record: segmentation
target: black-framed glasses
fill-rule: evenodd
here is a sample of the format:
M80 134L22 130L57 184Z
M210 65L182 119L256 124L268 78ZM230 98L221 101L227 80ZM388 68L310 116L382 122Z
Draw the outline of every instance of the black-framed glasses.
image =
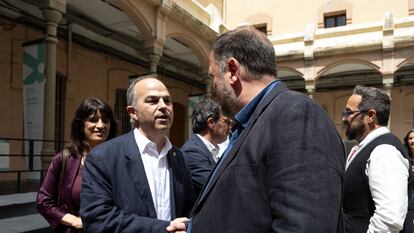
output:
M219 118L218 121L222 121L224 123L228 125L232 125L233 123L233 121L231 119L227 118L228 119Z
M342 117L347 118L352 115L356 113L364 113L368 111L369 110L359 110L353 111L345 109L342 113Z

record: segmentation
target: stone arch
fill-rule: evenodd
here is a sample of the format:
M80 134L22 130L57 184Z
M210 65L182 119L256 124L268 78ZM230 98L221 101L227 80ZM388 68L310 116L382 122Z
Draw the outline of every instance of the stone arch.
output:
M412 56L407 58L397 65L396 68L393 73L394 75L394 81L392 81L396 84L409 85L414 84L414 56Z
M354 59L347 59L332 63L320 70L315 78L315 84L316 90L323 90L338 89L351 88L358 84L369 85L381 85L383 81L383 76L380 70L380 67L370 62L364 60Z
M201 70L202 68L203 73L207 73L208 67L208 55L209 53L206 47L201 44L190 36L183 33L178 32L174 32L174 33L169 34L168 33L167 38L174 38L182 42L190 48L198 59L201 65Z
M414 60L414 55L412 56L407 58L397 65L395 70L393 71L395 72L401 68L405 65L409 63L412 63Z
M367 66L380 73L381 73L380 69L382 69L380 67L368 61L357 59L345 59L347 60L343 60L336 62L332 63L326 66L317 72L317 75L314 80L318 80L321 76L325 75L328 71L332 70L332 69L341 65L350 64L354 64L363 65Z
M305 79L304 78L304 74L294 68L282 66L281 65L278 69L278 79L282 80L290 89L298 91L304 91L306 87Z
M142 35L144 39L144 41L151 40L154 38L153 33L154 29L151 27L152 23L147 20L155 17L153 13L151 17L147 17L149 13L142 10L146 7L141 6L145 5L145 1L139 1L139 3L135 2L131 0L114 0L110 2L112 3L126 13L130 19L138 29ZM147 6L151 9L153 8L149 6ZM149 12L150 12L154 12L150 10Z
M279 76L281 72L286 71L289 73L293 73L304 78L304 74L297 70L297 69L285 66L278 66L278 76Z

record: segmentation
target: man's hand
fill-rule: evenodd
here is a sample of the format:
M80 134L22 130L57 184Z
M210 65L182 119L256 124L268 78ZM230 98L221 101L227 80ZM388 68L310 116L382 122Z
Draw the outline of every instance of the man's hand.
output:
M171 233L173 232L176 233L186 233L186 224L189 220L189 219L185 217L180 217L182 218L177 218L172 221L171 220L170 226L167 227L166 230Z
M65 214L61 220L61 224L62 223L66 225L71 226L77 229L82 229L82 222L81 218L78 217L71 214Z

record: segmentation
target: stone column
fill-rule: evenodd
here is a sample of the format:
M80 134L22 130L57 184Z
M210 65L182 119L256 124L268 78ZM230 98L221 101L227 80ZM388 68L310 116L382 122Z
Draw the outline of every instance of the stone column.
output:
M384 74L383 77L383 88L390 98L391 102L390 107L392 110L392 97L391 93L393 86L393 82L394 78L393 74ZM391 110L390 112L388 124L388 127L391 131Z
M394 69L394 50L395 46L394 39L394 27L395 29L393 14L390 12L384 12L383 35L382 46L383 52L382 71L383 77L383 81L384 89L387 93L391 99L392 98L391 94L391 90L393 86L394 81L394 77L393 73ZM391 129L391 112L390 114L388 128ZM392 100L391 103L392 105Z
M155 15L156 16L154 24L154 32L151 38L145 38L144 47L145 45L145 53L148 57L150 65L150 73L157 73L157 67L160 59L163 53L163 48L165 43L166 37L166 23L168 15L171 13L172 5L172 0L160 0L162 1L157 1L157 5L154 9Z
M312 99L313 99L315 91L315 84L314 77L315 79L314 64L314 46L313 48L315 34L316 26L315 24L308 24L305 30L304 35L304 70L305 86L308 96Z
M160 55L156 53L149 53L147 54L150 64L150 73L156 74L157 72L157 68L161 55Z
M312 99L313 99L315 92L315 81L313 80L307 80L309 81L305 81L305 86L308 96Z
M46 59L46 66L45 97L44 120L43 139L48 140L55 140L55 127L56 107L55 109L56 101L56 50L58 41L57 36L57 30L58 24L66 10L66 0L39 0L39 8L41 9L47 25L47 33L45 39L47 48ZM42 157L42 168L46 168L51 158L49 155L54 155L55 151L55 142L44 142L42 148L42 155L47 155Z
M161 46L153 47L146 47L144 51L147 56L149 61L150 67L149 66L150 73L156 74L157 72L157 67L160 59L162 55L162 44ZM152 44L155 45L156 45L156 43Z
M386 91L390 98L392 97L391 94L391 90L393 87L393 82L394 78L393 74L383 74L383 83L384 87L383 87L385 91Z

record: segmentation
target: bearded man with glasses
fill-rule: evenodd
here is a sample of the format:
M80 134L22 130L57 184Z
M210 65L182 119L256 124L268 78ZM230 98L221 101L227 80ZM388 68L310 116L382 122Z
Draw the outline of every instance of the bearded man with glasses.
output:
M398 138L392 134L387 127L390 113L390 97L383 91L376 88L357 85L354 90L352 95L348 100L345 110L342 114L342 119L348 140L355 140L359 143L351 151L347 158L344 185L344 201L343 205L345 233L385 232L413 232L413 215L411 195L412 189L412 177L410 172L410 159L404 147Z

